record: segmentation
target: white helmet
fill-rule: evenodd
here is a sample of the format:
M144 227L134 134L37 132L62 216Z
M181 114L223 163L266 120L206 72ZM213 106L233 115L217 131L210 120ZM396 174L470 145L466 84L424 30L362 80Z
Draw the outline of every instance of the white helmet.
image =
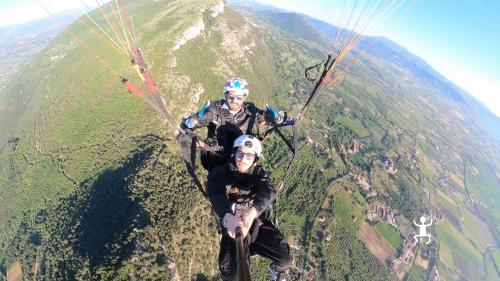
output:
M234 92L239 95L249 96L249 89L248 84L245 80L238 77L231 77L229 78L228 78L225 84L223 92L224 94L227 92Z
M239 137L234 141L233 148L241 147L244 146L251 149L257 156L258 157L260 157L262 153L262 147L261 143L258 139L257 137L250 135L242 135Z

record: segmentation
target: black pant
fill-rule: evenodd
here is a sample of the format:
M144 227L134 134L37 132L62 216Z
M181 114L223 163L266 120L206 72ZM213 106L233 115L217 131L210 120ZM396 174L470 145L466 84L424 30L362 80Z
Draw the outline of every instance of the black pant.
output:
M292 259L288 243L284 239L280 231L269 221L265 221L259 226L253 225L249 233L245 238L244 243L247 248L247 258L255 254L269 259L276 264L276 269L281 272L287 269L291 263ZM219 266L223 280L229 281L236 280L236 240L228 236L224 230L220 245L219 262Z

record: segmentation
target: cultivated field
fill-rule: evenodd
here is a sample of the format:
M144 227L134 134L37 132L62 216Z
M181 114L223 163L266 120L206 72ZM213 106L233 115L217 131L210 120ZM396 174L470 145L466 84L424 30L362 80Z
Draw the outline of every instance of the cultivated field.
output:
M375 229L367 223L364 223L361 228L358 234L358 237L365 245L373 255L383 262L388 258L395 256L395 251L391 246L381 235L377 233Z

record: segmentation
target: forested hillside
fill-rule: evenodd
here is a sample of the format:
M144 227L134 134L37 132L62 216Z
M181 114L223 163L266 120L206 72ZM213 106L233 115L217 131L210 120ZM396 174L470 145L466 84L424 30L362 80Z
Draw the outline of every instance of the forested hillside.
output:
M323 90L308 110L297 133L299 151L292 163L290 152L282 140L275 135L264 144L264 165L276 185L283 184L275 209L279 226L291 244L294 257L292 280L440 280L499 280L500 209L499 205L500 161L492 155L500 155L500 145L481 120L461 92L418 58L384 38L368 38L359 46L374 45L366 55L350 68L339 68L340 82ZM219 280L217 263L218 243L217 224L206 201L189 176L179 155L179 147L168 125L140 99L128 93L117 77L99 64L67 34L61 34L6 85L0 94L0 249L0 281L20 272L23 280ZM199 108L207 100L221 98L224 81L228 76L238 75L250 82L250 100L263 109L267 103L296 117L314 84L303 77L304 69L325 59L335 28L301 15L270 11L262 12L246 5L225 6L223 2L213 0L151 1L128 3L142 50L163 95L170 103L176 121ZM140 83L128 61L117 54L84 26L78 23L69 27L125 76ZM433 217L434 223L430 230L434 238L430 244L412 242L417 229L413 224L424 214ZM253 280L269 280L266 259L254 258L251 267ZM197 171L201 180L206 176L201 167ZM284 133L291 137L291 130L285 128ZM291 163L291 173L284 174Z

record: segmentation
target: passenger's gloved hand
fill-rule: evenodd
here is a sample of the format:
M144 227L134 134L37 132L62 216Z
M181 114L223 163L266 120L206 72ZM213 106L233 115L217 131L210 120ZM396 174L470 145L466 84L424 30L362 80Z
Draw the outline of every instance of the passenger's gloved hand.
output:
M246 237L254 221L258 216L258 214L257 210L253 207L251 207L241 214L242 225L241 228L243 237Z
M222 224L226 229L228 234L231 238L235 238L236 234L235 231L237 227L242 227L243 224L240 215L236 216L236 215L230 213L226 213L223 218L222 220Z

